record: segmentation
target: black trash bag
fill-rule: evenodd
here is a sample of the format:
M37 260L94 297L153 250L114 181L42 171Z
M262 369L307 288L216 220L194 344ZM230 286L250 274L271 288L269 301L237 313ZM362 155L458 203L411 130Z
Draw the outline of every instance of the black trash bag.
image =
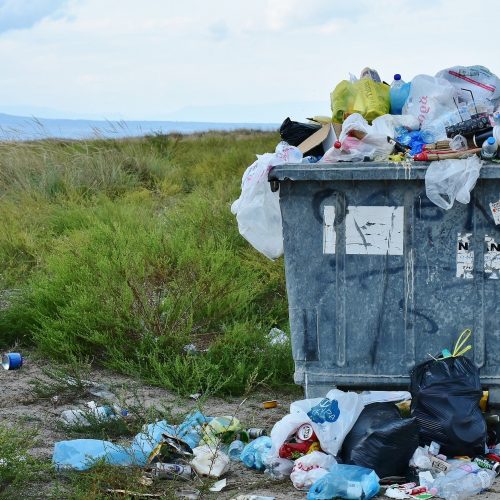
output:
M296 122L287 117L280 126L280 135L282 139L292 146L298 146L309 137L321 128L321 124L313 124ZM321 143L306 153L311 156L323 156L325 151Z
M450 456L464 455L473 457L484 453L487 431L487 427L479 405L482 393L479 370L470 359L464 356L427 361L418 365L410 371L411 380L410 391L412 395L411 415L415 417L419 427L420 445L428 445L432 440L441 445L441 453Z
M418 445L418 427L415 418L402 418L397 407L392 403L373 403L366 406L363 410L355 424L344 440L342 448L342 458L346 464L352 464L373 469L380 478L391 476L404 476L408 468L409 461Z

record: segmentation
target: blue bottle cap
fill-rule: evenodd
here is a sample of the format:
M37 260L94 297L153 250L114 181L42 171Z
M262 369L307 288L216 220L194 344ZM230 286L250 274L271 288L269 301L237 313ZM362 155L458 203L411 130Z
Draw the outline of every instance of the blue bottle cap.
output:
M398 81L401 80L401 75L399 74L395 74L394 76L394 80Z
M492 145L495 144L495 138L493 137L489 137L487 140L488 144Z

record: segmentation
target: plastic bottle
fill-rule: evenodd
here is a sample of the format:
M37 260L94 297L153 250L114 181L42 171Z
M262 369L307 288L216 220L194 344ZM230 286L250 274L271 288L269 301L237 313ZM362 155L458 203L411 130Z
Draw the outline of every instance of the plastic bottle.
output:
M228 455L231 460L235 461L239 461L240 459L241 454L245 446L245 442L244 444L241 440L234 440L230 445L228 449Z
M76 409L72 410L66 410L61 413L61 418L66 425L73 425L90 426L94 419L101 422L117 419L128 414L127 410L122 409L116 405L111 406L107 405L103 406L97 406L95 402L91 400L87 405L89 409L85 410Z
M410 90L411 83L405 83L401 78L401 74L395 74L394 79L391 85L390 92L390 113L398 115L402 114L402 109L408 97Z
M494 158L497 154L498 148L498 144L497 140L493 137L489 137L482 145L481 152L481 157L486 160L489 160Z
M483 490L490 487L496 475L496 473L490 470L481 470L477 472L468 474L459 481L454 480L447 482L435 492L446 500L462 500L479 493ZM434 488L432 488L430 493L434 493Z

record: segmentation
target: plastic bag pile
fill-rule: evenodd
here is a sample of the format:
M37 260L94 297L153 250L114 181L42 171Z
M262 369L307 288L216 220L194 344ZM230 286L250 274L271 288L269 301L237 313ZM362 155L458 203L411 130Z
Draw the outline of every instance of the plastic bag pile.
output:
M283 254L282 220L279 205L279 193L271 191L267 180L270 169L276 165L286 163L304 163L313 168L317 162L349 167L349 162L389 161L409 167L414 162L432 162L426 172L425 181L427 197L439 207L446 210L451 209L455 201L466 204L470 202L470 194L479 176L483 160L500 162L500 79L483 66L458 66L441 70L434 76L422 74L405 83L398 73L391 84L382 81L377 71L365 67L359 79L352 75L336 85L330 96L332 116L312 118L310 123L299 123L286 118L279 131L283 142L278 145L275 152L257 156L257 160L243 174L240 198L233 203L231 210L236 217L240 233L255 249L273 260Z

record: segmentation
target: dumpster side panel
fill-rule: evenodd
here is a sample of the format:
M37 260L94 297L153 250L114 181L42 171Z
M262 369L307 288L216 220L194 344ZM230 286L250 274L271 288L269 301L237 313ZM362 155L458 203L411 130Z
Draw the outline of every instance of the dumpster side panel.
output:
M423 179L374 179L361 180L281 180L280 185L280 202L283 218L286 275L296 382L305 386L309 395L316 395L314 388L375 386L398 387L407 385L409 369L416 363L438 354L444 348L452 349L458 335L465 327L473 330L473 357L486 383L492 385L499 383L500 328L496 311L500 271L500 225L495 223L491 205L500 199L500 181L496 179L479 180L469 205L456 204L449 212L438 208L426 198Z

